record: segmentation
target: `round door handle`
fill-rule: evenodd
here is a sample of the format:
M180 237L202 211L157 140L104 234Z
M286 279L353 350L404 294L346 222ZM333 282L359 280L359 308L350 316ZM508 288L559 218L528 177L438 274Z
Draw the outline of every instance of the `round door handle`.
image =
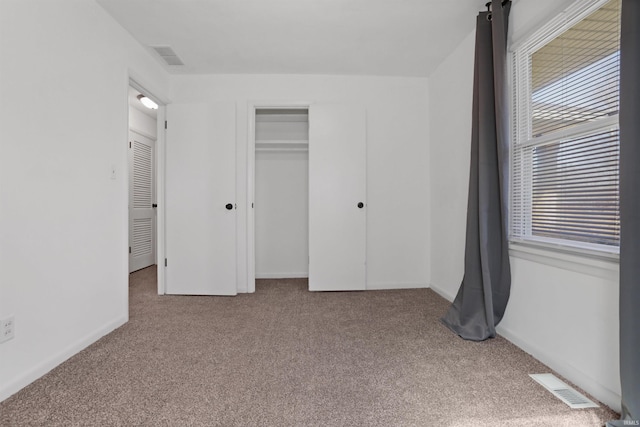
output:
M364 203L363 202L359 202L357 205L358 208L362 208L364 207Z
M225 208L228 210L232 210L233 209L233 205L231 203L227 203L229 204L226 204Z

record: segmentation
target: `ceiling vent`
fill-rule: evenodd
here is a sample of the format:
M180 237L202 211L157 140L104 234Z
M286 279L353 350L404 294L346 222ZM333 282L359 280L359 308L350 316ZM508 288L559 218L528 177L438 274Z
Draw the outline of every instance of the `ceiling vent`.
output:
M180 66L184 65L183 61L180 59L170 46L151 46L152 49L156 51L161 58L170 66Z
M536 381L557 397L559 399L573 409L594 408L599 406L575 390L552 374L548 373L546 374L530 374L530 377Z

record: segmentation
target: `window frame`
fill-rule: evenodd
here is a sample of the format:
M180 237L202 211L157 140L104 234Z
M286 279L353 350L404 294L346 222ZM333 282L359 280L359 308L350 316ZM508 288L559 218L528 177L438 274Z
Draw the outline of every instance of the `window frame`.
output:
M619 129L618 114L601 118L594 122L581 123L572 127L560 129L536 138L535 143L532 142L531 127L531 66L521 67L521 64L528 63L535 52L608 2L608 0L576 0L572 4L549 20L510 45L508 52L508 61L510 86L510 132L511 136L509 162L510 181L513 186L516 166L515 161L515 151L521 147L541 144L550 141L557 141L589 133ZM619 263L619 246L596 245L577 241L531 236L517 236L513 234L514 218L514 192L509 190L508 240L512 255L553 265L566 261L573 265L593 266L595 262L599 265L612 265ZM519 208L532 210L530 205ZM528 179L521 174L519 179ZM541 255L550 252L554 255ZM530 229L532 224L524 225ZM554 256L556 262L550 262Z

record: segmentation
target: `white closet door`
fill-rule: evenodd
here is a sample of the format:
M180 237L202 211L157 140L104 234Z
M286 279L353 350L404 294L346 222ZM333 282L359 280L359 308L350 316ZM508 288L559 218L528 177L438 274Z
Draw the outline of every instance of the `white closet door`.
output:
M129 151L129 273L153 265L155 261L155 213L152 207L154 200L154 140L130 131L129 136Z
M166 278L166 293L171 294L212 295L236 295L236 231L235 180L236 150L235 135L236 121L234 104L171 104L167 106L166 167L166 251L167 255Z
M309 290L315 291L364 290L366 285L366 124L365 110L349 106L330 105L313 105L310 109L309 146Z

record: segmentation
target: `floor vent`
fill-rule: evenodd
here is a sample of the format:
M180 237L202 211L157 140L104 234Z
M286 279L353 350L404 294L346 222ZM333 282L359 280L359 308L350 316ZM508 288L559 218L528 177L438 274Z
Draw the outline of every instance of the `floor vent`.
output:
M561 400L566 404L573 409L595 408L599 406L572 388L552 374L530 374L530 377L540 384Z

